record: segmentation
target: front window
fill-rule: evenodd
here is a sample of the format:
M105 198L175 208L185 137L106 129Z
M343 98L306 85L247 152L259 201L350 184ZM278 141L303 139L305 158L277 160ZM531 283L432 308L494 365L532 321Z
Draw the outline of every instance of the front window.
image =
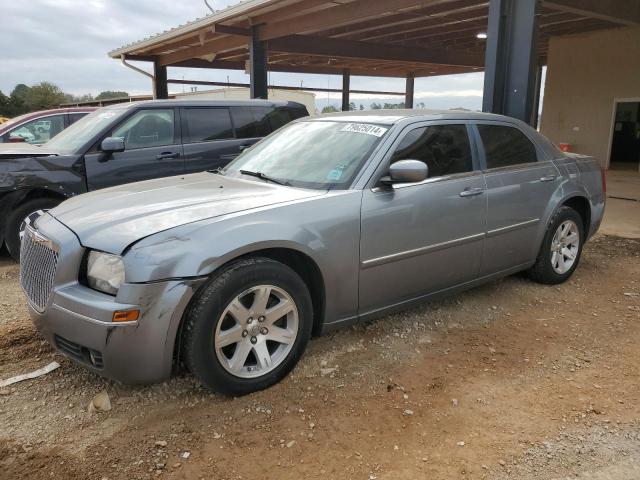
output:
M118 118L127 113L128 108L110 108L108 109L101 109L94 112L79 120L46 143L45 147L62 154L70 154L75 153L111 124Z
M171 145L175 143L174 124L174 109L151 109L149 110L142 110L134 114L121 125L112 132L111 136L124 139L127 150Z
M329 121L305 121L286 126L245 152L225 168L224 174L232 176L241 176L243 171L259 173L288 185L305 188L322 189L347 189L363 164L388 130L386 126L364 123L353 123Z
M29 121L10 131L8 141L13 142L17 141L26 142L32 144L42 144L48 141L64 129L64 114L52 115L36 119Z

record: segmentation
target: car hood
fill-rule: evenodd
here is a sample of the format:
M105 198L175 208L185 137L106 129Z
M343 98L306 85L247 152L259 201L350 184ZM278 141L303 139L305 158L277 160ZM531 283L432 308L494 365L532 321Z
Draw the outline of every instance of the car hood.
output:
M80 195L64 202L49 213L74 232L84 246L112 253L120 254L131 244L145 237L171 228L201 220L277 204L323 195L324 191L310 190L287 187L257 181L232 178L206 172L127 184Z
M0 143L0 158L10 158L33 157L52 155L56 155L59 153L48 149L26 143Z

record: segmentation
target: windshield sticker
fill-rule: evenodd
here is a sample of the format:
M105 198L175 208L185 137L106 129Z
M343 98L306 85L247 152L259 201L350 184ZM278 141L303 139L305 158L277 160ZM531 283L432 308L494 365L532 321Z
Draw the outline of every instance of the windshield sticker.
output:
M357 123L349 123L342 128L341 131L359 133L361 133L378 137L382 137L386 133L388 129L376 125Z
M342 170L338 169L332 169L328 174L326 178L330 181L339 181L342 175Z

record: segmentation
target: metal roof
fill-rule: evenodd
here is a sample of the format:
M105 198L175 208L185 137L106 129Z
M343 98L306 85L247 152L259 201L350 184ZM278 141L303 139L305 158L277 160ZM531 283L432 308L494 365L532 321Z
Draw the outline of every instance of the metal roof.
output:
M205 68L217 68L245 70L249 41L253 31L268 45L268 70L275 71L313 73L342 73L346 68L353 75L392 76L424 76L468 72L483 69L485 40L476 35L487 30L489 0L247 0L201 18L111 51L110 57L157 61L160 65ZM585 1L579 0L541 0L538 12L539 36L538 45L539 61L545 63L549 40L553 36L579 33L640 23L640 1L616 0Z

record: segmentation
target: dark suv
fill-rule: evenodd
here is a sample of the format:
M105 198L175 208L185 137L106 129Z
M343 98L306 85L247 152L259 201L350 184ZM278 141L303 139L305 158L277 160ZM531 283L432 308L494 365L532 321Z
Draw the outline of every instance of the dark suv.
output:
M0 247L3 242L14 259L19 258L20 230L33 212L53 207L72 196L89 191L136 181L215 169L225 166L243 150L280 127L295 119L308 115L305 106L294 102L248 101L200 101L161 100L120 104L102 108L88 115L40 147L26 144L0 144Z

